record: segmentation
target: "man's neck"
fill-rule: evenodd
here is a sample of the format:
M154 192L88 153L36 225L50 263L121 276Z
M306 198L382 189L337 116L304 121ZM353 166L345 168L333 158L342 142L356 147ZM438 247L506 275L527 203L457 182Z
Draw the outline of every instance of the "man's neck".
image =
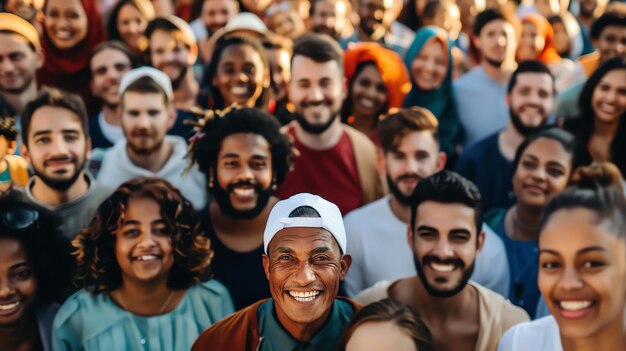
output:
M127 144L126 148L129 158L133 164L139 167L149 171L155 173L161 170L169 159L173 152L173 146L165 139L160 148L150 153L146 154L136 154Z
M509 80L510 76L515 69L517 65L514 60L512 61L505 61L498 67L491 64L484 59L483 58L481 65L488 76L495 80L501 85L506 84Z
M328 319L332 310L332 306L317 320L310 323L298 323L294 322L280 309L276 306L276 302L274 300L274 306L277 318L282 327L295 339L302 343L307 342L313 338L316 334L324 325Z
M516 150L518 149L519 145L523 142L524 138L514 127L509 120L508 126L498 134L498 146L501 153L506 160L512 161L515 157Z
M209 207L209 214L213 228L217 233L228 236L235 237L258 237L259 235L262 237L270 210L278 201L278 199L272 196L261 213L255 217L250 219L235 219L225 215L221 210L217 202L213 201Z
M191 68L189 66L185 77L178 88L174 92L174 107L177 109L187 110L195 105L199 89L199 83L195 80L192 66Z
M402 222L406 224L410 223L411 211L410 206L405 206L401 204L393 194L389 197L389 204L392 212L395 216L397 218Z
M344 130L338 117L327 130L320 134L312 134L305 131L301 128L299 124L296 124L295 133L298 140L308 148L316 150L326 150L335 146L339 141L344 131Z
M104 104L102 109L103 113L104 119L108 124L116 126L121 126L121 119L118 113L117 106L113 107L106 104Z
M445 298L435 297L428 293L419 277L417 276L411 278L401 279L391 286L389 292L389 297L393 298L413 308L428 324L435 325L442 321L459 318L475 308L477 308L477 292L475 288L468 284L458 293L454 296Z
M35 199L44 204L52 206L59 206L68 203L70 203L83 196L89 191L90 184L85 175L82 171L76 180L67 190L61 191L52 188L43 182L39 177L35 175L31 191L32 194Z
M4 92L0 92L2 96L12 109L16 111L19 115L22 113L26 105L37 97L38 92L36 82L33 80L29 87L25 89L22 93L18 94L13 94Z

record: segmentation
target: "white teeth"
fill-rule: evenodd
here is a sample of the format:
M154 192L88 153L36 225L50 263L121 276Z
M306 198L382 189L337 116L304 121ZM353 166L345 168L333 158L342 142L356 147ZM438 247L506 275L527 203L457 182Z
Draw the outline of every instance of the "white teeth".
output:
M322 292L320 291L299 292L292 291L287 292L297 301L302 302L309 302L315 300L317 296Z
M256 191L252 188L235 188L232 192L239 196L245 197L252 196L254 193Z
M580 310L589 307L592 303L592 301L587 300L585 301L560 301L559 304L562 309L572 311Z
M10 304L6 304L4 305L0 304L0 311L5 311L13 309L17 307L20 303L20 301L16 301L16 302Z
M374 102L368 99L361 99L360 102L364 107L370 108L374 106Z
M599 107L601 108L599 109L606 113L615 113L617 109L617 107L616 106L612 106L607 104L601 104Z
M137 257L136 260L141 261L147 261L156 260L157 258L157 256L153 255L142 255Z
M246 87L234 87L232 88L231 89L231 93L238 95L242 94L246 94L248 90L247 89Z
M436 271L441 272L450 272L454 270L455 269L455 265L449 264L442 264L434 263L434 262L430 264L431 268L432 268Z
M71 38L71 33L68 31L57 31L56 30L55 35L58 39L62 39L63 40Z

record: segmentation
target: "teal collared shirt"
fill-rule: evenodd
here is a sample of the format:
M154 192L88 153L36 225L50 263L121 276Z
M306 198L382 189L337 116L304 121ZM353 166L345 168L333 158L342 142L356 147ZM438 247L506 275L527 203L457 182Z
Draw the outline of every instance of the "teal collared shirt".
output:
M318 331L312 339L307 342L303 343L293 338L281 325L276 316L273 299L269 299L268 301L260 305L257 311L259 320L259 333L261 341L258 349L262 351L305 351L328 350L334 350L339 342L342 333L355 311L352 305L347 301L336 299L333 304L331 312L327 321L323 327Z

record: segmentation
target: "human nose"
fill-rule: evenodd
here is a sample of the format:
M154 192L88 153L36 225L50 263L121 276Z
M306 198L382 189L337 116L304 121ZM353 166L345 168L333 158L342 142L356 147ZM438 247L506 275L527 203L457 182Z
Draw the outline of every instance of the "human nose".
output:
M506 35L502 34L497 37L497 42L498 46L503 47L505 47L507 43L507 39Z
M139 243L136 245L140 248L149 248L157 245L152 234L149 230L143 230L143 234L140 237Z
M558 287L566 291L572 291L580 288L584 285L577 271L573 268L568 268L566 267L560 280L559 279Z
M322 90L318 85L314 86L309 90L308 98L312 101L319 101L323 100L323 95L324 97Z
M249 77L248 76L245 72L241 71L238 75L238 79L243 82L247 82L249 81Z
M298 265L297 271L294 276L294 282L300 286L306 286L315 281L315 274L309 262L303 262Z
M4 72L11 71L14 67L14 66L11 60L7 58L0 60L0 72Z
M240 172L238 175L238 180L252 180L254 177L254 173L253 173L251 168L246 164L244 164L241 168Z
M449 258L454 256L454 252L451 245L449 244L448 240L447 240L443 238L439 240L438 240L433 249L432 254L441 259L444 259Z
M14 289L9 279L0 279L0 299L5 298L10 296L14 293Z

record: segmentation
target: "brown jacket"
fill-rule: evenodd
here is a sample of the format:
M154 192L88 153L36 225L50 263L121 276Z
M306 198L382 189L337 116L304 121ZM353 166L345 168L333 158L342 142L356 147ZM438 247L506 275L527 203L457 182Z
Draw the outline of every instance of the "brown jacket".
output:
M260 341L257 311L260 305L269 300L265 299L253 304L216 323L202 333L195 342L192 347L192 351L224 350L235 351L254 351L258 349ZM353 301L342 297L337 297L351 303L356 312L360 309L360 305Z

